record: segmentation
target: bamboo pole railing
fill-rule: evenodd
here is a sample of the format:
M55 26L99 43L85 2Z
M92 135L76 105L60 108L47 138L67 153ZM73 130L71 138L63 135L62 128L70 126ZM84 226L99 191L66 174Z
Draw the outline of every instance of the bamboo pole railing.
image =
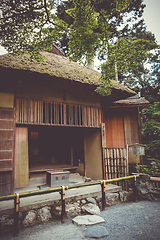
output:
M32 191L25 192L12 194L13 195L1 196L0 197L0 201L12 200L13 198L14 202L14 236L18 236L19 229L18 225L19 219L19 212L20 198L21 198L38 195L42 194L46 194L56 192L60 192L61 196L62 211L61 212L61 221L62 223L65 222L65 190L83 187L97 185L101 184L102 198L102 210L105 210L105 204L106 206L105 199L105 189L106 183L110 183L122 181L132 179L134 180L134 193L135 201L137 200L136 195L136 178L140 176L138 175L131 175L133 176L129 176L111 179L97 181L93 182L78 184L71 185L67 186L63 186L52 188L45 189Z
M154 186L158 189L160 186L160 178L156 177L150 177L150 179L153 183Z
M93 182L84 183L80 184L76 184L67 186L65 186L65 190L76 188L95 185L101 184L102 181L104 181L106 183L111 183L115 182L129 179L134 178L134 175L133 175L129 176L117 178L104 180L102 180ZM19 196L20 198L32 196L43 194L51 193L53 192L57 192L61 191L62 187L62 186L58 187L57 187L45 189L31 191L19 193ZM15 199L16 193L15 194L4 196L0 196L0 201L4 201L8 200ZM135 175L137 177L139 177L139 175Z

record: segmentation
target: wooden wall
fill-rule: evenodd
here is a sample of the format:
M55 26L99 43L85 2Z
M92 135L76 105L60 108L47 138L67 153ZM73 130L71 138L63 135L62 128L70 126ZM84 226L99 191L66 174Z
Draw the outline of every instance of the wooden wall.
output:
M1 72L0 87L0 108L12 108L13 110L14 104L14 81L12 81L5 76L5 77L3 76L3 72ZM4 79L4 82L3 80Z
M29 170L28 151L28 128L26 127L16 127L15 146L15 188L18 188L28 186L29 182Z
M125 145L135 143L139 143L139 139L138 122L137 115L136 111L132 111L134 112L126 113L124 115L124 125L125 141Z
M56 82L53 86L54 80L53 78L50 83L51 84L42 84L34 83L34 78L33 81L27 79L23 81L19 81L17 85L17 96L24 97L25 97L48 100L59 102L73 103L78 104L82 104L90 106L99 106L100 108L100 96L96 93L93 91L95 90L91 91L90 88L88 92L86 89L88 87L84 86L86 85L79 87L74 83L70 85L65 85L68 83L64 82L60 84L62 85L57 85Z
M126 146L129 144L135 143L139 143L139 137L138 120L138 116L137 107L133 108L125 107L127 108L122 107L124 108L118 108L110 109L104 114L104 118L103 119L105 123L106 129L106 147L109 148L122 148Z
M140 132L138 124L138 108L136 107L120 107L118 108L108 109L108 111L104 113L104 117L103 119L105 123L106 129L106 148L123 148L127 146L127 144L139 143L140 142L140 138L139 133ZM129 156L129 164L135 163L136 161L135 156ZM139 157L138 160L139 162Z
M14 142L14 110L10 109L0 109L0 196L11 194L13 187L12 175L13 173L13 162Z
M139 131L138 126L138 112L134 108L133 111L128 113L124 114L124 126L125 140L125 144L127 147L127 144L139 143L140 141ZM129 164L135 164L136 162L136 157L134 155L130 155L129 153L128 160ZM140 158L139 156L137 157L138 163L140 163Z
M106 128L106 147L109 148L123 148L125 146L124 135L124 129L123 120L123 116L118 114L113 114L115 115L109 115L104 117L104 120Z
M85 159L85 174L88 178L89 177L94 180L99 180L103 178L102 163L102 153L101 134L101 129L92 129L86 128L85 131L84 147Z

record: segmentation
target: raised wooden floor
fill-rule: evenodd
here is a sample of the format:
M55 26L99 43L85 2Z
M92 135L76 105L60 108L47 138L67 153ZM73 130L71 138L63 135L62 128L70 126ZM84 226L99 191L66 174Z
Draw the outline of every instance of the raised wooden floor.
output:
M66 170L71 171L75 170L79 167L78 166L66 164L44 164L40 163L38 164L34 164L30 166L29 171L31 173L43 172L50 171L62 171Z

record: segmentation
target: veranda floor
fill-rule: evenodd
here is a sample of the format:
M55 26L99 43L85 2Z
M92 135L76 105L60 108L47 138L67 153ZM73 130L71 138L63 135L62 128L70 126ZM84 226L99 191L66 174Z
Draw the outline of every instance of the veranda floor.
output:
M66 164L49 164L39 163L37 164L32 164L29 169L29 172L32 173L40 172L53 171L66 171L64 170L72 171L77 169L78 167L78 166Z

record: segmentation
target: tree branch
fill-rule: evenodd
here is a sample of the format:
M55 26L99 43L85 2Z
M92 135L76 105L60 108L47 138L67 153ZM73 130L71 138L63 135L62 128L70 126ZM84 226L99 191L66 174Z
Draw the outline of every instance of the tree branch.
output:
M30 13L33 12L33 9L29 10L23 12L15 13L11 13L11 15L7 17L0 18L0 21L5 21L11 18L16 17L22 16ZM44 6L42 6L38 8L34 8L34 10L40 10L44 8Z
M44 0L44 4L39 7L35 8L33 8L29 10L23 12L13 13L9 16L7 17L0 18L0 22L1 22L5 21L9 19L18 18L21 16L22 17L35 11L36 10L40 10L45 9L45 10L47 17L46 21L41 25L41 30L42 28L46 23L47 25L47 22L52 24L52 25L56 26L60 28L64 31L68 33L69 31L58 24L57 24L52 21L51 20L48 12L47 5L47 4L46 0Z
M47 16L47 20L45 24L43 26L48 22L60 28L66 32L68 33L69 31L66 29L65 29L59 25L51 21L50 18L48 11L47 6L46 0L44 0L44 8Z

